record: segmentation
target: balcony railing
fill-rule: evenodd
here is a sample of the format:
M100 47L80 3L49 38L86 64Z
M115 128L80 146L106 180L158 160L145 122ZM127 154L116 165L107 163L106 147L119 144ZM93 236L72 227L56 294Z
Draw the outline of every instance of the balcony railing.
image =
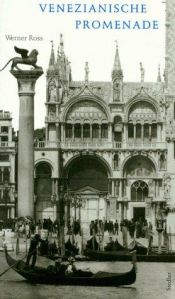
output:
M11 147L15 147L15 142L11 142L5 141L6 142L2 141L0 143L0 149L1 147L6 148Z
M58 148L60 146L60 142L55 142L47 141L49 142L43 141L38 141L34 142L34 147L38 149L41 148Z
M52 142L38 141L34 143L34 147L37 148L56 148L60 147L64 149L69 149L80 148L82 149L97 148L101 147L106 148L113 148L114 146L112 142L103 141L89 142L85 141L81 140L83 141L74 141L56 142ZM117 147L121 148L121 143L118 143L114 145Z
M0 119L11 119L12 118L12 114L10 112L6 111L4 111L0 110Z
M124 143L122 147L123 148L135 149L139 148L146 149L163 149L167 147L166 143L164 142L133 142L135 141L131 142L132 141L125 143Z
M113 143L111 142L106 141L108 140L102 141L88 141L82 140L80 141L69 141L61 142L61 148L65 148L65 149L69 148L86 149L98 149L100 147L107 148L105 149L113 148Z
M34 147L38 149L41 148L56 148L60 147L63 149L96 149L100 148L107 149L154 149L166 149L166 143L164 142L146 142L122 142L109 142L106 140L93 141L77 140L66 140L65 142L61 141L62 142L55 142L47 141L49 142L43 141L37 141L34 143Z

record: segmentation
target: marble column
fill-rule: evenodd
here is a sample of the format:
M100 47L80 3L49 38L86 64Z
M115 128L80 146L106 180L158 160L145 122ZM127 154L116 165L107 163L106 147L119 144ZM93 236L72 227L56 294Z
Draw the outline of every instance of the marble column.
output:
M126 124L124 124L123 127L123 138L122 139L124 143L126 140L126 133L127 135L126 130Z
M161 124L158 124L157 127L157 141L160 142L162 141L161 136Z
M83 130L84 132L84 127L82 123L81 126L81 137L82 141L84 137L84 133Z
M63 143L64 141L64 130L63 123L61 123L61 138L60 138Z
M90 139L92 142L92 124L90 124Z
M10 218L13 218L14 220L15 216L15 209L16 208L12 207L10 209Z
M108 137L109 142L113 142L113 137L112 128L112 124L110 123L108 127L109 134Z
M62 125L63 132L61 133L63 133L62 138L63 142L65 142L65 131L66 127L64 122Z
M35 85L36 81L43 73L42 68L31 70L12 70L11 73L17 80L18 86L18 91L20 103L19 114L19 129L18 152L18 217L23 216L29 216L34 217L34 103Z
M75 138L74 136L75 136L74 132L75 134L75 126L76 125L72 124L72 138L73 142Z
M45 139L47 145L49 139L48 126L48 122L46 125L46 132L45 130L46 134L45 132Z
M134 124L134 144L136 141L136 124Z
M59 134L59 123L56 123L56 140L58 144L58 142L60 137Z
M128 143L128 124L124 125L126 126L126 143Z
M114 195L114 180L111 181L112 185L112 193L111 191L113 197Z
M141 124L141 141L143 145L144 142L144 124Z
M149 139L151 142L152 134L152 126L153 125L149 124Z
M101 123L99 126L99 140L101 140Z
M119 180L119 197L121 200L122 196L122 180Z

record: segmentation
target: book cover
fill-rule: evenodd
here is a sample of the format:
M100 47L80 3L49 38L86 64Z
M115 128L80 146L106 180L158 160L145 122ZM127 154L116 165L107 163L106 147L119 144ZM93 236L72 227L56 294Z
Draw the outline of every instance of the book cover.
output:
M87 242L95 237L97 245L94 262L84 262L75 264L79 268L90 267L93 274L99 271L114 272L125 272L132 267L120 255L119 261L111 262L112 250L107 259L103 254L105 248L109 249L116 242L127 250L135 246L146 250L148 258L137 252L143 263L138 263L138 272L136 282L129 288L112 288L78 287L42 286L19 285L20 277L11 271L1 277L3 298L27 298L38 295L42 298L72 298L73 294L77 297L113 298L117 295L122 298L134 297L139 298L171 298L174 292L175 212L175 81L175 4L173 0L131 0L106 1L74 0L31 0L19 1L0 0L0 70L0 122L0 231L9 229L15 218L27 216L34 221L37 232L48 235L51 243L55 240L60 250L60 254L65 254L65 244L70 241L83 256L87 245L92 252L95 248L95 242ZM23 237L20 237L20 251L24 252ZM1 253L0 260L4 271L6 266ZM103 256L104 262L98 263L99 253ZM15 286L7 285L12 276ZM10 244L14 242L15 237L11 237ZM6 236L1 235L1 244Z

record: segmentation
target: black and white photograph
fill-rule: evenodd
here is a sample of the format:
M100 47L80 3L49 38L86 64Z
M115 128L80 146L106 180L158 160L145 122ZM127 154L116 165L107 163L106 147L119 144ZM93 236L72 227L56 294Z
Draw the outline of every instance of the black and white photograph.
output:
M0 0L0 298L5 299L116 299L172 299L175 295L175 0L80 0Z

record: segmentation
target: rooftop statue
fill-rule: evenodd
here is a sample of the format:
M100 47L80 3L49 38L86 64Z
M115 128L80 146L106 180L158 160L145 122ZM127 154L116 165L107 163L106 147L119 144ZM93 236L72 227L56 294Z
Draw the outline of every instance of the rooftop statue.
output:
M35 49L31 51L29 55L28 54L29 51L25 49L22 49L15 46L14 48L16 53L20 54L22 56L20 57L15 57L10 59L0 71L4 70L9 63L12 62L11 66L11 70L13 70L15 67L18 70L23 71L16 65L21 64L30 65L34 67L36 69L40 69L42 68L36 65L37 61L37 59L38 51Z

